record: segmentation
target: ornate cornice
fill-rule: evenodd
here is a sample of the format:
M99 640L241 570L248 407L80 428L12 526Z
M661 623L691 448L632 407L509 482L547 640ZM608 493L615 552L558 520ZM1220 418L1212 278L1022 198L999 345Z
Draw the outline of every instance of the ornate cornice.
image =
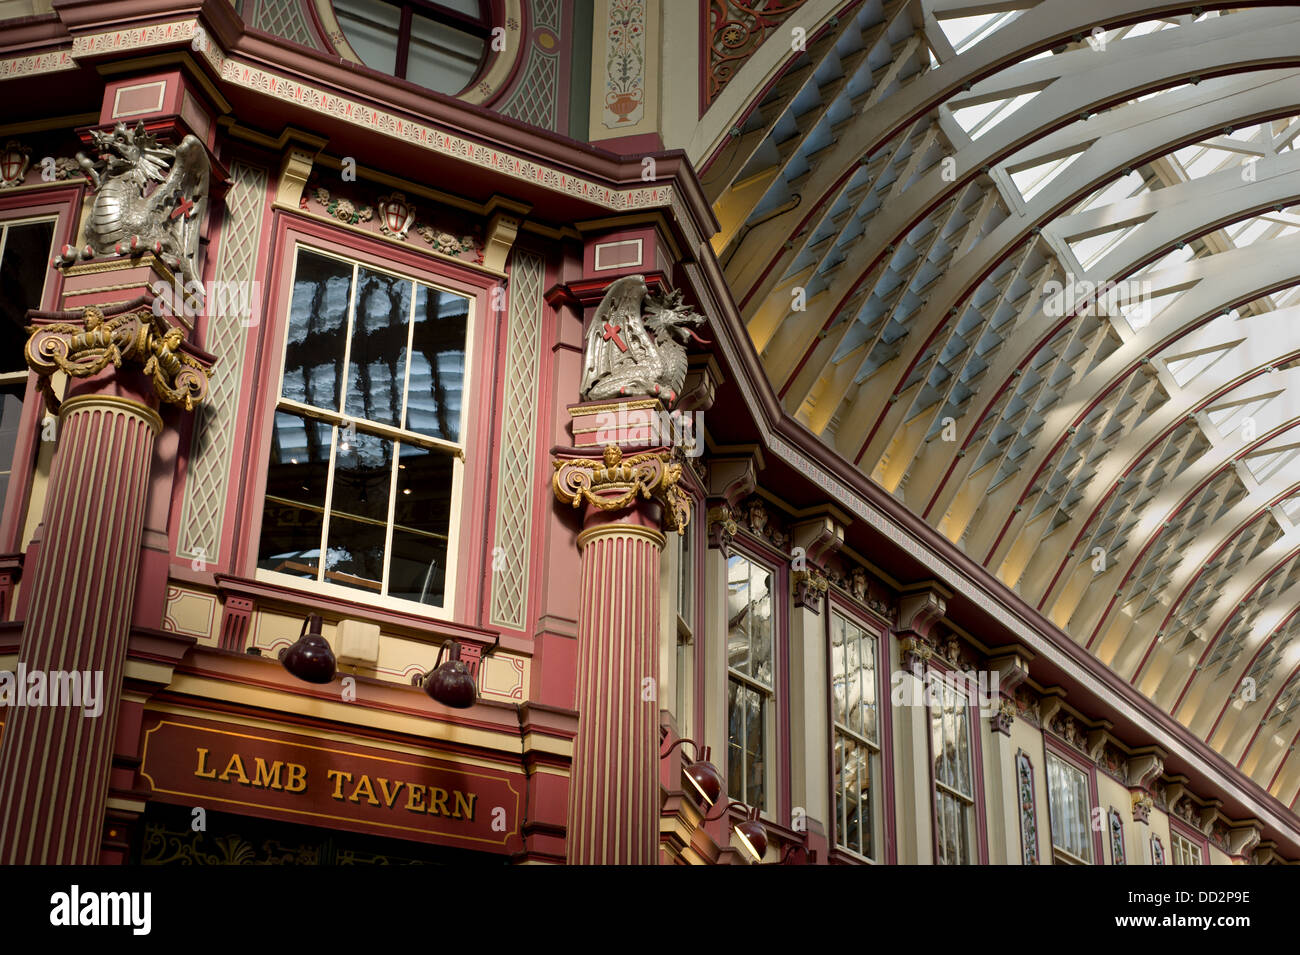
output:
M57 414L60 403L50 384L50 377L58 370L72 378L88 378L112 366L119 369L128 361L139 365L161 401L179 406L190 412L206 396L212 367L183 350L184 330L167 324L142 299L119 312L107 314L96 306L86 306L79 320L40 319L26 329L30 336L25 347L26 362L38 377L38 386L49 409Z
M561 458L554 461L553 490L559 500L576 508L585 503L601 511L612 511L633 507L639 499L658 500L664 507L666 525L673 530L682 531L690 524L691 500L680 486L682 467L668 451L647 452L624 458L622 450L615 444L605 446L602 460L583 458Z

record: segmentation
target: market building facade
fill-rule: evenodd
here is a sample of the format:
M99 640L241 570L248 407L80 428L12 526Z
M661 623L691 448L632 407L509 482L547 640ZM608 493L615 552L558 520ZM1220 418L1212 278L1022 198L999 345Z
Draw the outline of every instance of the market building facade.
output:
M1300 508L1287 474L1297 421L1290 404L1295 185L1295 11L1239 4L1226 14L1175 4L969 4L867 0L770 5L662 0L202 0L20 0L0 6L0 258L4 477L0 536L0 862L20 863L1261 864L1300 860L1300 769L1291 709L1300 695Z

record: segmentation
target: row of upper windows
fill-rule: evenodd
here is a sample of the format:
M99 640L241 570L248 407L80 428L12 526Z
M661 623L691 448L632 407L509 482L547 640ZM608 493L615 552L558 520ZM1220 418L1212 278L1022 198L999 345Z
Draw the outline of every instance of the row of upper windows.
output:
M828 689L830 703L831 837L837 847L867 860L883 861L887 820L886 769L894 749L881 703L890 691L888 665L879 634L835 608L827 614ZM777 736L778 716L784 704L777 669L785 639L774 604L777 571L754 556L733 552L727 559L727 797L772 815L777 813L776 784L782 749ZM940 864L972 864L982 861L980 845L983 814L978 790L980 775L978 705L966 689L941 679L927 695L934 858ZM1095 767L1086 770L1045 747L1048 805L1054 863L1091 864L1098 861ZM691 653L679 657L675 716L683 733L689 728L688 701L700 691L692 664L697 660ZM1172 864L1204 864L1207 854L1191 838L1171 832ZM684 535L679 570L682 578L691 578L690 535ZM1153 861L1164 862L1162 847L1152 842ZM691 592L679 584L678 595Z

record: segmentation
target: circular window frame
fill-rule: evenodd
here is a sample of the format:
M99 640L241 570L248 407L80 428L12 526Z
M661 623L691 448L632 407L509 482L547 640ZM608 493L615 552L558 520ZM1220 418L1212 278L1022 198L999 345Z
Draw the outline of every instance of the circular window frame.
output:
M505 30L505 51L495 51L491 50L491 41L488 42L486 64L466 88L455 94L443 94L472 105L486 105L505 90L513 74L516 63L523 51L524 17L522 0L492 0L491 8L504 7L504 21L493 25ZM335 15L332 0L311 0L325 35L335 53L345 60L360 66L365 66L348 41ZM509 55L505 52L512 50L514 55Z

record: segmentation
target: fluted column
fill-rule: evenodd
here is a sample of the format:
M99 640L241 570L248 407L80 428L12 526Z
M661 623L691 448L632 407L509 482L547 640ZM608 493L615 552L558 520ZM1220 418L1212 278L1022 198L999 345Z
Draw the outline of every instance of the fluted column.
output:
M181 333L156 317L145 298L119 307L35 316L26 356L60 422L59 445L52 464L41 549L24 585L31 588L19 651L19 667L28 674L41 673L51 687L56 675L77 674L96 689L93 709L85 708L86 697L54 704L11 707L0 744L0 864L95 864L99 858L147 505L154 443L164 424L155 407L160 399L190 408L206 394L208 368L181 345ZM60 404L48 383L55 370L70 376L70 396Z
M652 865L658 863L659 783L658 775L659 711L658 649L660 561L665 539L658 526L665 520L672 529L685 527L690 508L677 483L682 472L667 450L638 454L625 459L618 445L609 444L601 460L562 456L556 463L554 490L561 501L583 508L583 528L577 539L581 556L577 675L578 730L570 779L566 858L570 864Z
M61 446L53 464L45 516L45 538L31 582L33 588L19 658L29 672L88 674L101 688L97 715L89 715L81 705L27 706L11 710L0 755L0 864L49 863L94 864L98 858L137 569L153 443L163 424L157 412L139 402L115 396L88 395L65 401L60 412Z
M659 791L657 767L658 667L659 563L665 539L659 531L633 523L613 522L586 527L579 538L582 560L580 592L578 695L581 703L570 793L568 860L576 864L651 864L657 862Z

